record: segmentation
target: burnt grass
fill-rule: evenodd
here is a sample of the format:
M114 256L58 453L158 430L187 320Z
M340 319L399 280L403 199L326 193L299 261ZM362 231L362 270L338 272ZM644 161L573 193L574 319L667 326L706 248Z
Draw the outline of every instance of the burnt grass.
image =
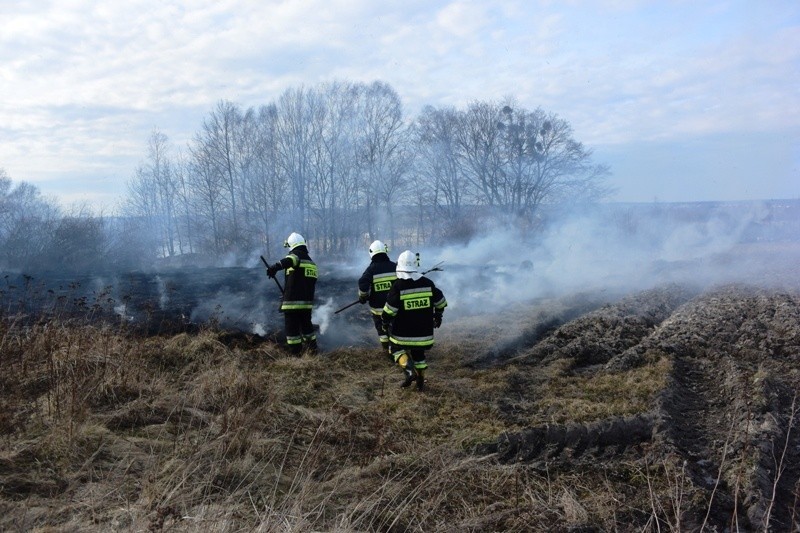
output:
M242 286L224 285L222 278L191 281L190 297L176 279L141 276L130 294L150 294L150 303L135 305L118 290L94 282L92 292L77 295L77 286L7 278L0 332L0 511L0 530L13 531L795 531L800 525L800 291L735 284L702 288L671 284L625 294L586 293L536 300L488 317L448 315L429 356L428 390L423 393L399 388L400 373L377 348L366 311L360 306L336 316L330 327L349 344L327 345L320 355L292 358L281 347L278 328L255 334L247 316L274 312L267 282L244 269ZM243 316L214 315L213 300L201 318L192 299L218 293L221 285L227 297L250 302ZM322 288L337 307L349 303L352 282L343 278ZM121 302L149 316L130 321L118 309ZM255 285L268 296L247 300ZM34 305L33 293L50 305Z

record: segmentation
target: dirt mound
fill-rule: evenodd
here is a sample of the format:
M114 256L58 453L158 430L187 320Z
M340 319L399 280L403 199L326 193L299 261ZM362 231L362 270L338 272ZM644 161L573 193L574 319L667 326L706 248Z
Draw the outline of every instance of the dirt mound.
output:
M557 329L550 335L529 347L523 346L514 361L523 364L548 364L557 359L570 359L575 368L608 363L613 358L622 359L645 339L681 305L697 293L683 286L671 285L627 296L615 304L607 304L595 311L587 313Z
M557 419L574 398L562 398L558 410L540 398L551 398L554 383L568 391L570 383L581 382L579 395L585 397L593 393L593 385L614 375L618 384L634 374L640 384L643 369L660 364L666 371L652 383L650 397L636 406L628 405L615 413L586 410L571 413L566 419L589 418L582 424L540 424L516 433L505 435L487 449L506 462L572 462L587 453L606 461L623 458L632 446L651 462L675 464L687 481L686 490L705 503L686 512L685 524L724 527L734 524L759 530L766 522L783 531L796 523L798 481L800 477L800 397L800 296L795 292L769 291L742 286L725 286L700 294L682 287L672 286L640 293L577 318L555 330L505 364L534 367L533 372L511 372L503 397L510 399L502 405L505 418L516 424ZM623 387L600 391L609 395L625 396L631 389Z

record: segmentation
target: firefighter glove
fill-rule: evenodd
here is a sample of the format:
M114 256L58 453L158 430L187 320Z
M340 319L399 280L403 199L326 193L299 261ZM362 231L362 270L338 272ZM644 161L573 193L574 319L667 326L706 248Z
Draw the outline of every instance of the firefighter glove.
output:
M368 295L364 294L359 294L359 298L358 299L359 303L363 304L367 302L368 300Z
M435 313L433 317L433 324L434 328L438 328L441 326L442 320L442 314L440 313Z
M388 335L390 323L386 322L382 322L381 327L382 334L383 333Z
M281 267L279 263L275 263L277 264L270 265L267 269L267 274L269 278L274 278L281 269Z

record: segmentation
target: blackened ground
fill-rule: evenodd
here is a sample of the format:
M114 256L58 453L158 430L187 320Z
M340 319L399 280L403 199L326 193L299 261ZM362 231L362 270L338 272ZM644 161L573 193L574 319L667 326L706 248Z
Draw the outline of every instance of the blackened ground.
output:
M148 334L170 334L195 331L204 327L214 326L241 337L249 334L257 343L259 338L282 339L283 317L279 310L282 288L285 282L282 275L275 280L268 279L263 268L221 267L196 268L167 269L157 272L102 273L87 275L66 275L56 272L43 272L32 275L6 272L0 280L0 315L29 317L30 321L45 318L64 318L94 322L105 321ZM315 313L314 320L318 327L321 320L336 320L338 324L347 324L349 328L339 328L339 343L357 342L363 337L368 317L360 305L334 315L334 311L353 301L357 294L356 279L326 274L320 278L317 288L317 307L325 310ZM344 329L357 329L349 335Z

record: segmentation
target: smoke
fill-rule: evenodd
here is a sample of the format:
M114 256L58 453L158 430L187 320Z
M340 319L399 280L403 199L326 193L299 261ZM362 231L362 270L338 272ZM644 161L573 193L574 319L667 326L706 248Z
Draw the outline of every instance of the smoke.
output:
M796 257L787 257L784 248L764 245L774 239L765 223L771 219L762 204L736 204L725 206L694 204L665 207L655 204L626 209L617 206L588 212L567 214L551 219L542 231L531 234L522 228L509 225L490 228L466 244L422 249L422 271L443 260L444 272L428 275L446 294L449 315L492 313L517 303L585 291L604 291L622 294L670 282L677 282L703 286L731 282L742 282L761 285L772 282L796 282Z
M442 270L427 274L443 292L448 301L444 328L458 318L475 317L474 323L494 327L498 313L518 309L521 320L545 300L584 295L593 302L609 301L635 291L675 282L699 287L739 281L759 286L800 287L800 202L722 204L663 204L602 206L589 212L546 214L534 231L509 223L490 225L468 242L420 248L391 242L389 255L394 260L407 248L421 253L422 272L440 263ZM154 320L186 325L211 323L264 336L283 330L284 318L279 312L281 294L275 282L267 278L259 259L253 256L248 267L172 267L153 272L134 271L105 277L93 275L76 280L59 277L28 282L20 275L6 275L8 291L18 285L22 294L8 294L9 310L20 300L29 308L42 299L42 308L62 309L77 313L112 313L119 321L141 324ZM311 253L321 269L312 319L319 329L321 347L326 349L377 342L370 314L362 305L337 315L334 310L351 303L357 292L357 280L370 261L366 242L343 263L316 256L312 240ZM25 292L32 285L41 285L35 298ZM519 331L520 323L503 326Z
M134 321L135 317L131 315L127 314L127 306L124 304L121 304L114 306L114 312L119 316L121 320L128 322Z
M277 320L273 319L268 322L264 322L264 318L269 318L273 315L277 315L277 302L274 306L276 311L271 312L267 310L266 302L252 292L243 290L234 292L231 288L222 288L213 294L204 298L191 310L190 317L191 322L198 323L216 323L223 327L235 328L245 331L262 331L271 326L277 328Z
M331 323L331 320L333 316L335 307L333 298L327 298L324 304L313 309L312 315L319 326L319 331L323 336L327 331Z
M159 309L164 310L167 306L169 302L169 297L167 291L166 284L160 275L156 275L155 278L157 288L159 296Z

